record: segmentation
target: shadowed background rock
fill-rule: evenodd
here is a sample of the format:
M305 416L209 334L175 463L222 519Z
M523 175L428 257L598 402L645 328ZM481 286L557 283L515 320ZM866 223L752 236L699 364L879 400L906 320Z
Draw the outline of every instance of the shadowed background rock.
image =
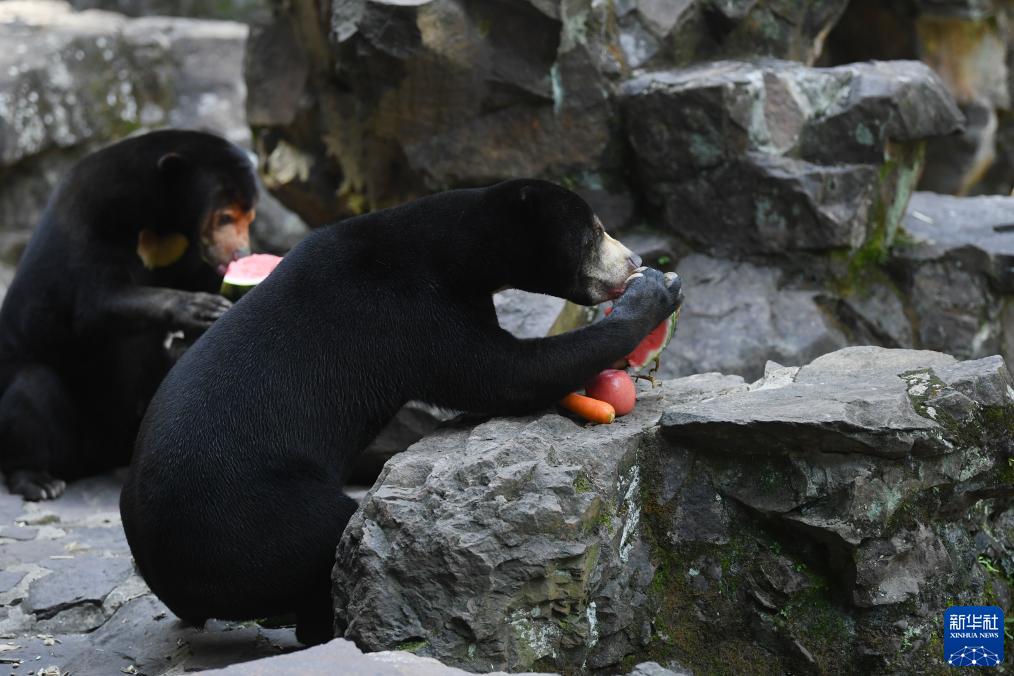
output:
M1011 25L1009 5L1001 2L725 1L712 0L594 2L429 0L409 3L378 0L336 0L319 8L308 0L276 4L272 21L253 28L246 64L250 117L267 186L310 223L320 223L437 190L532 175L562 182L586 197L610 228L645 245L637 251L651 264L689 275L679 351L662 363L667 377L713 369L757 378L768 359L795 365L842 345L870 343L890 347L928 347L972 358L1010 351L1009 292L975 283L967 295L986 293L995 309L980 313L972 336L928 330L940 312L921 301L924 286L905 283L906 214L911 193L920 185L951 192L1012 190L1014 177L1002 148L1010 96ZM1014 199L994 201L998 219L1014 223ZM954 295L968 285L956 277Z

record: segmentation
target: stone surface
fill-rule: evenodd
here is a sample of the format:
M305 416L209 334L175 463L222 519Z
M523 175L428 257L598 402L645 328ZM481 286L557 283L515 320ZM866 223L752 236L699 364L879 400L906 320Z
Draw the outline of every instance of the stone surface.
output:
M281 3L270 24L255 28L246 72L251 91L250 111L269 188L311 224L407 199L430 190L532 175L568 182L577 188L629 195L621 165L622 136L615 120L613 100L616 85L641 69L659 69L707 59L761 54L812 63L819 55L825 36L846 5L846 0L771 1L734 3L699 0L558 3L554 0L515 2L444 0L425 2L334 2L322 12L309 0Z
M640 478L634 455L646 430L669 402L741 388L743 380L711 374L642 393L637 410L608 427L589 429L556 414L527 418L492 420L477 427L442 429L390 461L345 532L335 569L336 613L349 626L345 635L369 650L385 650L407 643L423 643L416 652L471 670L487 668L555 670L570 665L604 666L634 650L648 599L644 592L652 573L647 549L635 533L639 513L637 503ZM425 536L409 524L426 522Z
M994 196L962 198L923 193L915 193L903 224L908 237L894 251L900 286L918 322L915 326L919 346L950 352L961 357L978 357L1000 352L1010 359L1014 325L1007 309L1014 289L1014 198Z
M239 623L212 620L202 629L182 624L154 597L133 570L116 511L121 476L106 475L71 484L61 499L46 503L27 503L0 490L0 523L5 528L38 531L35 541L0 538L0 660L10 674L72 674L76 676L108 676L120 673L170 676L201 671L217 674L296 674L300 676L391 675L453 676L466 673L404 650L364 654L350 641L337 639L324 646L301 650L291 627L265 628L253 622ZM655 665L639 665L631 674L661 676L672 673ZM53 547L40 551L39 541L51 543Z
M268 629L255 625L212 621L203 629L182 625L137 577L120 523L117 503L122 477L110 474L73 483L59 500L32 504L0 491L0 527L3 533L14 531L36 531L33 539L12 539L0 534L0 632L4 643L16 647L2 651L3 662L23 674L51 666L76 676L105 676L116 673L143 673L151 676L218 667L288 651L298 647L292 628Z
M37 619L47 619L70 607L85 604L99 606L111 591L126 579L133 570L131 557L116 557L104 557L98 562L92 557L75 557L68 560L56 560L52 562L53 573L32 582L27 596L22 605L23 611L35 614Z
M948 258L962 263L962 269L985 275L993 289L1002 294L1014 294L1014 198L1002 196L986 196L963 198L924 192L918 192L913 195L904 223L905 230L913 240L904 249L905 258L915 261L932 261Z
M390 461L343 536L334 573L336 607L346 637L373 651L411 643L417 653L466 669L607 669L639 657L672 659L699 674L727 668L736 673L832 671L888 672L939 658L938 617L952 603L1010 598L1005 577L976 562L985 551L993 562L1010 561L1009 500L1013 495L1007 459L1014 450L1014 382L1000 357L963 362L936 352L859 347L839 350L798 368L769 363L764 377L752 384L715 374L666 381L656 390L643 389L635 412L609 426L582 425L556 414L504 419L439 431Z
M594 311L574 304L560 298L513 289L509 289L493 295L493 301L499 323L501 327L519 338L533 338L554 335L578 328L588 323Z
M824 69L808 68L787 61L754 63L725 61L645 74L626 82L621 89L627 125L641 183L649 199L665 208L665 225L697 247L725 254L783 254L801 251L859 248L881 228L892 234L919 166L919 152L898 147L955 130L963 118L938 77L918 62L863 63ZM891 159L904 165L904 171L884 171Z
M131 16L179 16L208 19L244 21L264 20L270 16L270 0L71 0L72 6L78 10L95 9L108 10Z
M1014 165L1002 150L1001 130L1011 110L1011 66L1014 61L1014 33L1010 29L1014 8L1004 0L902 2L874 0L852 0L829 36L825 59L833 64L874 59L920 59L936 71L959 104L966 119L965 127L951 136L929 140L926 166L920 189L951 193L986 192L1009 194L1014 182Z
M679 260L677 267L683 281L686 298L678 321L676 337L661 357L660 375L668 378L709 371L731 372L753 380L761 375L766 361L771 360L790 365L800 365L820 355L848 344L847 339L821 309L818 290L785 288L789 280L779 269L732 261L695 254Z
M463 676L469 672L447 667L432 658L420 657L406 651L388 651L363 654L352 642L336 639L324 645L310 648L293 654L259 660L204 673L216 676L324 676L328 674L368 674L375 676ZM490 676L506 676L505 672L490 672ZM530 673L522 676L536 676Z

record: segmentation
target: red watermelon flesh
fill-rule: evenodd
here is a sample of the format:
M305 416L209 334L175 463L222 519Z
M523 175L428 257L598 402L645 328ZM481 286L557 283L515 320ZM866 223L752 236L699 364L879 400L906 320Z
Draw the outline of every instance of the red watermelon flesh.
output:
M281 261L281 257L269 254L253 254L236 260L229 264L223 279L221 294L231 299L236 300L265 279Z
M281 257L269 254L252 254L229 263L224 279L232 284L249 285L258 283L268 276L281 261Z
M650 365L654 366L659 356L669 343L675 333L679 309L649 333L626 358L628 366L638 371L643 370L645 366ZM613 307L609 307L603 312L607 315L611 313Z

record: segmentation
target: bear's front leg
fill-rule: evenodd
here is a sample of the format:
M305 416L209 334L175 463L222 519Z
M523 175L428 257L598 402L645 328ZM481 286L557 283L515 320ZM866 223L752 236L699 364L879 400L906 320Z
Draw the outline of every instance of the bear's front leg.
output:
M646 269L631 280L609 316L594 324L563 334L545 338L520 340L500 328L480 324L450 307L438 315L443 317L442 338L419 394L415 397L437 405L471 412L516 414L533 411L553 404L631 352L648 333L678 309L682 301L681 282L675 274Z
M233 305L229 300L217 294L153 287L127 287L94 289L80 297L77 303L76 326L79 335L94 331L111 332L133 332L151 329L180 329L201 334Z

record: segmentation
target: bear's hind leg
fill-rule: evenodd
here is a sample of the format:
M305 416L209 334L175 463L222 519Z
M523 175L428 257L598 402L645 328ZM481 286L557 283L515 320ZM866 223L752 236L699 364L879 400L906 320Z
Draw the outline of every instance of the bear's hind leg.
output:
M38 364L26 364L19 370L0 399L0 465L11 493L22 495L29 500L53 499L62 494L66 483L57 477L77 463L76 412L69 392L57 373L49 366Z
M327 642L344 632L336 632L331 580L331 574L338 542L348 522L358 508L358 503L343 492L324 514L328 512L329 528L327 532L335 533L329 549L330 555L327 561L327 566L306 593L296 611L296 638L305 645L313 645Z
M335 637L334 624L333 604L330 594L330 584L327 590L319 589L315 594L313 601L306 604L296 613L296 637L299 642L305 645L315 645L327 642Z

